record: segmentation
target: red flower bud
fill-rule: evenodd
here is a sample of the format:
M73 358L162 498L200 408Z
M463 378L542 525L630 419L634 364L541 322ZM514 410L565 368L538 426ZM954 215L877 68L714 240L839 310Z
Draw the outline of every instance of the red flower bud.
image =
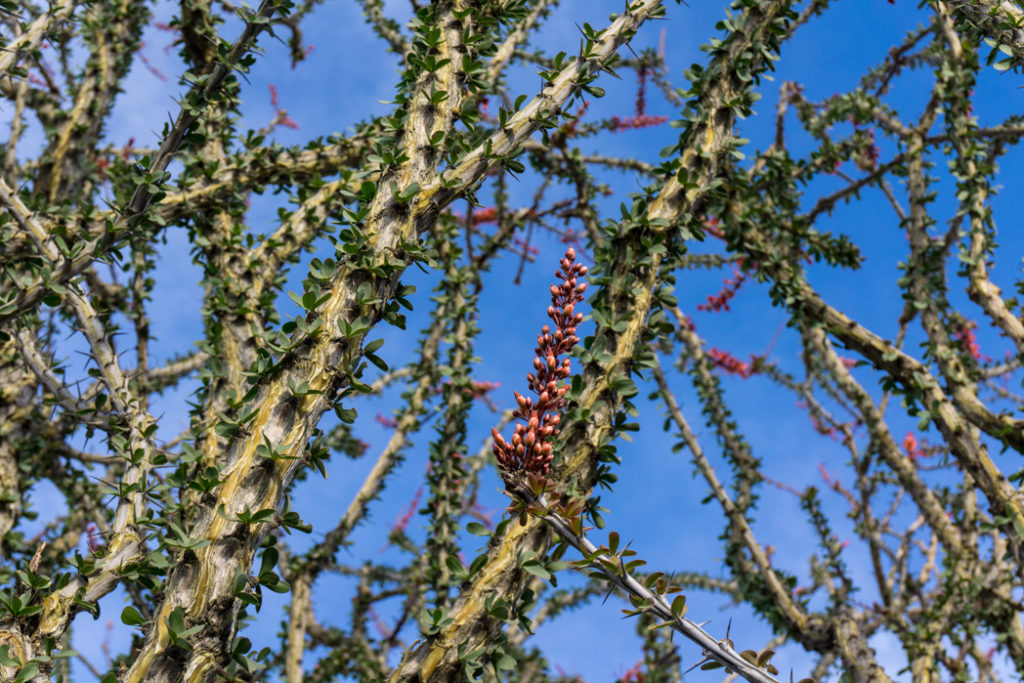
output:
M569 248L560 263L561 268L555 275L562 283L549 286L552 301L546 313L554 325L544 325L537 337L537 346L533 364L535 372L527 373L528 388L538 396L534 401L514 391L519 410L514 413L517 420L523 420L516 425L509 445L494 430L494 450L499 463L505 470L547 475L553 458L553 447L549 440L560 432L556 427L562 418L556 412L564 406L567 387L558 383L571 375L571 360L560 356L569 352L579 340L575 326L582 322L583 315L575 312L575 304L582 301L587 284L577 280L588 272L585 266L575 263L575 249Z

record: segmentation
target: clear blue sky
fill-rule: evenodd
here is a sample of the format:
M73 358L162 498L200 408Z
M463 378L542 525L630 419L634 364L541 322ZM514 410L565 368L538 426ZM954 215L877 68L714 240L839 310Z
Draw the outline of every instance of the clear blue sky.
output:
M272 83L299 130L278 128L273 137L284 145L350 129L355 123L388 111L397 76L396 60L372 34L354 2L330 2L304 22L305 42L314 46L309 58L292 71L285 47L270 39L260 41L267 53L258 60L243 91L244 127L261 128L273 118L267 87ZM719 536L724 526L716 505L699 505L707 490L684 453L670 453L674 439L661 431L662 410L641 398L641 431L632 444L619 442L623 463L615 493L602 496L609 528L619 530L654 570L703 570L723 577ZM846 0L805 26L785 48L773 82L764 84L758 115L740 124L741 136L750 138L747 155L770 145L779 84L791 80L802 83L811 101L846 91L906 33L928 19L915 0ZM537 331L544 322L547 284L563 245L540 236L538 261L527 267L521 286L512 283L518 262L509 256L496 263L483 294L477 378L503 384L492 396L502 408L512 406L512 390L524 387ZM867 257L863 270L853 273L814 268L812 281L831 302L884 335L893 337L902 301L895 283L906 246L896 218L879 192L866 192L863 201L839 208L821 227L851 235ZM832 473L842 473L847 456L838 445L816 434L795 400L758 378L725 380L726 392L742 429L770 476L797 488L821 483L818 466L824 462ZM799 375L798 340L781 326L785 317L768 307L767 292L749 283L740 290L730 314L696 312L697 305L720 288L729 271L681 273L676 294L709 343L743 358L772 346L771 359ZM542 627L534 641L553 663L590 681L611 681L639 659L639 641L614 598L568 614ZM143 53L154 67L172 78L166 82L138 63L129 78L106 138L113 144L153 144L181 89L174 81L181 69L167 33L151 28ZM171 229L162 250L153 305L154 363L190 346L201 336L199 271L191 262L185 232ZM373 445L368 455L356 463L337 457L326 481L312 475L292 495L293 506L315 526L314 539L336 521L390 434L372 419L400 406L397 392L361 404L358 435ZM699 50L724 14L722 0L689 0L689 7L669 3L667 20L646 25L633 43L635 49L657 45L663 28L671 79L685 87L682 70L705 56ZM766 488L754 528L761 540L778 548L774 562L806 581L810 529L793 496ZM404 467L354 536L350 558L376 557L395 518L403 512L423 478L430 428L418 436ZM730 618L736 643L759 650L771 634L745 607L727 606L721 597L689 594L690 616L721 636ZM621 8L621 0L564 2L549 20L533 47L573 51L578 43L577 23L604 26L608 14ZM659 150L675 141L677 130L665 127L603 135L583 149L657 162ZM411 273L407 280L419 287L407 334L387 329L382 354L393 367L413 359L435 277ZM1017 76L987 70L977 87L976 106L983 126L1021 108ZM115 653L128 641L118 618L121 595L104 600L102 620L77 619L77 647L98 664L105 621L113 618ZM314 589L319 619L344 625L350 602L347 581L325 576ZM888 101L908 117L919 114L932 78L929 70L899 81ZM601 79L609 94L593 108L605 115L632 115L636 81L625 71L623 80ZM186 401L194 383L154 404L167 439L188 425ZM714 462L722 464L687 379L673 382L686 413ZM258 646L276 642L283 601L270 593L251 636ZM282 197L254 198L248 224L256 231L270 231ZM784 648L774 661L785 675L791 667L798 678L808 673L812 660L796 648ZM826 491L821 494L841 536L850 530L842 500ZM469 439L474 449L487 435L494 418L484 410L474 412ZM1022 215L1018 195L1009 191L994 199L997 219ZM945 175L935 207L940 223L953 215L951 182ZM616 194L607 201L613 207L638 186L629 175L608 176ZM854 543L845 555L855 578L867 578L866 553ZM895 639L873 640L883 665L903 658ZM528 69L510 80L514 93L534 94L539 79ZM496 474L483 473L490 508L503 506ZM648 114L679 116L651 87ZM985 328L978 335L987 354L1001 357L1003 348ZM808 202L833 188L826 178L808 188ZM696 646L681 644L684 668L700 658ZM1004 177L1013 177L1021 159L1011 154L1002 164ZM806 152L791 115L789 137L796 152ZM1005 265L993 275L1009 291L1014 273ZM1020 254L1021 240L1004 238L1001 253ZM891 410L896 435L914 427ZM527 173L521 181L521 197L532 191L536 179ZM287 287L297 291L304 269L299 266ZM165 2L156 17L167 22L173 7ZM422 522L414 518L410 533L422 539ZM718 680L718 674L693 673L693 680ZM471 539L463 549L469 558L477 553ZM876 386L865 369L862 375L869 387ZM403 3L386 2L404 12Z

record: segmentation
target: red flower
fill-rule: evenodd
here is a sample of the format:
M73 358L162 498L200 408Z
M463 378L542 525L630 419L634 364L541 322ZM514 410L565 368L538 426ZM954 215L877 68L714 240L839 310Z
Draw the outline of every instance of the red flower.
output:
M727 352L714 348L710 348L707 353L713 364L729 374L738 375L743 378L748 378L754 372L751 367L750 363L744 362L739 360Z
M500 470L510 473L524 472L547 475L553 457L551 439L560 432L557 428L561 418L558 412L564 407L566 387L557 385L571 374L570 359L558 359L569 352L579 340L574 332L584 316L575 312L575 305L583 300L586 283L577 281L586 275L588 268L575 262L575 250L570 246L561 262L561 270L555 276L563 282L559 285L552 285L550 289L552 303L547 312L554 324L554 331L547 325L543 326L535 351L536 355L533 363L536 374L527 374L529 389L538 396L536 400L514 392L518 407L513 416L518 420L510 442L506 442L498 432L492 428L493 448Z
M713 216L711 217L707 217L703 226L705 231L709 234L719 239L724 239L724 235L719 225L718 217Z
M644 114L631 117L623 118L616 116L611 117L610 121L612 132L617 132L629 129L639 129L662 124L668 120L668 116L652 116Z
M905 437L902 443L902 446L909 458L915 463L924 454L915 436L912 432L908 432Z
M497 213L495 207L489 207L477 211L473 211L471 221L473 225L477 225L485 223L493 223L497 221Z
M746 278L746 274L734 266L733 269L734 276L732 278L725 280L723 289L716 294L708 296L706 303L698 305L697 309L701 311L718 312L723 310L730 311L729 302L736 294Z
M959 340L964 350L976 361L991 361L991 358L981 353L975 334L976 323L969 322L958 327L954 332L955 337Z
M481 398L491 391L499 387L501 384L500 382L482 381L473 381L473 398Z
M377 423L388 429L393 429L397 428L398 424L397 420L390 417L386 417L379 413L377 413L374 418Z
M513 243L523 249L526 254L531 255L538 255L540 252L539 248L536 247L529 244L517 236L513 238Z
M139 44L138 51L139 49L138 55L140 60L149 71L160 80L166 82L169 80L167 76L154 66L141 51L145 46L147 44L143 42Z
M275 117L271 124L273 126L283 126L295 130L299 129L299 125L279 106L279 95L275 84L269 84L270 99L272 107L275 109Z
M826 468L824 463L820 463L818 469L826 485L830 487L834 487L835 483L831 478Z
M638 662L625 671L619 679L621 681L635 681L639 683L645 682L645 677L642 662Z
M423 493L423 488L421 485L417 490L406 512L397 518L391 531L404 531L414 515L418 506Z

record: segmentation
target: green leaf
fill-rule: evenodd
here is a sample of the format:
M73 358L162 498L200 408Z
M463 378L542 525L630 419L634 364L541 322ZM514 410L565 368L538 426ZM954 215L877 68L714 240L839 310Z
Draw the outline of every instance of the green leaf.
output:
M527 562L522 566L523 570L533 575L546 580L550 580L552 576L545 568L535 561Z
M17 677L14 679L14 683L23 683L36 677L39 673L37 664L34 662L29 662L19 673Z
M12 658L9 651L10 645L5 644L0 647L0 664L6 667L16 667L21 665L21 662Z
M468 532L473 535L478 536L489 536L489 532L490 533L484 525L478 522L470 522L465 527Z
M142 626L145 622L145 621L139 612L133 606L127 606L122 610L121 617L121 622L126 625L131 626Z

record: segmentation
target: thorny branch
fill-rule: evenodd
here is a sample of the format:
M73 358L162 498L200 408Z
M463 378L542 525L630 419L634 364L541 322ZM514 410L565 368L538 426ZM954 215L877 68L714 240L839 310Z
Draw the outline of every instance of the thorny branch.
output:
M411 20L380 0L358 2L367 25L337 27L338 45L305 45L311 22L336 9L318 1L264 0L255 11L238 3L182 0L164 22L159 2L0 2L0 94L10 126L0 156L0 679L22 682L72 678L76 615L119 615L131 643L105 660L80 659L103 682L188 680L565 681L534 627L563 613L611 591L628 600L642 636L639 659L619 680L678 681L694 666L762 682L781 680L773 660L820 680L889 681L906 668L914 682L1024 677L1024 506L1014 454L1024 453L1022 284L998 265L1020 242L997 228L1000 167L1024 136L1020 112L998 119L975 91L995 87L1012 103L1015 84L983 78L1024 69L1024 12L1012 1L927 0L908 32L850 89L816 102L802 82L784 81L771 105L759 104L777 60L834 8L829 0L735 0L681 88L670 38L696 9L638 0L618 9L601 29L585 16L563 52L541 50L546 23L564 9L553 0L411 2ZM265 99L268 38L286 39L285 66L305 70L324 53L341 65L349 33L370 31L400 67L387 113L292 148L274 142L287 118L272 84L273 120L249 127L250 91ZM634 527L616 499L597 495L620 481L644 481L653 493L677 484L632 462L643 448L619 439L641 429L645 391L665 408L665 427L707 491L708 509L678 495L672 510ZM114 113L131 104L133 65L150 65L143 34L152 28L178 49L179 99L151 139L121 140ZM519 297L499 303L502 342L523 339L521 320L547 307L528 283L561 258L524 394L495 390L491 328L503 256L514 258ZM677 531L721 533L723 567L679 565L648 573L622 536ZM159 339L157 293L195 285L199 340ZM686 616L688 594L718 591L757 615L716 635ZM742 400L749 394L772 421L796 412L809 439L779 473L779 445L767 442ZM893 225L907 238L890 306L837 292L832 282L891 272ZM165 239L186 237L198 282L164 282ZM266 590L289 595L279 641L251 643L250 621L269 619ZM757 516L789 505L801 515L781 538ZM769 137L748 146L743 119L757 112L773 116ZM906 660L894 666L871 647L882 634L900 641ZM802 480L804 453L825 453L819 489ZM867 205L851 235L830 233L826 221ZM278 209L264 235L253 229L260 194ZM569 565L589 574L589 583L551 590ZM347 586L348 612L324 595L335 579ZM30 503L51 488L64 504L41 506L39 525ZM601 98L614 75L628 84L628 97ZM398 509L384 539L367 520ZM410 469L422 468L422 482L396 503ZM773 646L756 651L732 643L750 633ZM740 351L733 327L764 336ZM436 285L433 298L416 295L412 277ZM764 293L750 326L738 327L752 300ZM709 292L694 284L721 271L724 282ZM591 528L620 527L596 547ZM359 99L339 68L340 96ZM329 498L309 479L331 474ZM511 506L490 490L500 476ZM375 396L398 409L375 412ZM486 543L469 559L474 534Z

